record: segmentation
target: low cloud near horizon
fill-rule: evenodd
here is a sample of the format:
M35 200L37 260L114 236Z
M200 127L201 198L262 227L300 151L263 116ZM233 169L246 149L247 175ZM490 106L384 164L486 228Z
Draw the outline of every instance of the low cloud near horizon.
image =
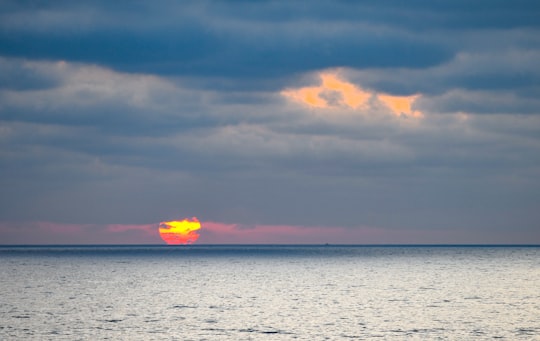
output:
M315 1L308 7L285 1L240 2L220 1L123 5L106 2L51 2L31 5L16 1L0 1L0 244L160 243L156 222L195 216L204 222L199 243L540 243L540 20L540 6L534 1L514 1L372 2Z

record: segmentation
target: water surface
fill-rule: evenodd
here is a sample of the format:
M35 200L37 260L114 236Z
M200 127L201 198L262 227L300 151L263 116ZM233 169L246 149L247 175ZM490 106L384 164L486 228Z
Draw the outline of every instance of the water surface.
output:
M184 247L140 246L0 247L0 340L52 339L59 340L119 339L136 340L255 340L418 339L492 339L523 340L540 339L540 247L452 247L290 246L197 246Z

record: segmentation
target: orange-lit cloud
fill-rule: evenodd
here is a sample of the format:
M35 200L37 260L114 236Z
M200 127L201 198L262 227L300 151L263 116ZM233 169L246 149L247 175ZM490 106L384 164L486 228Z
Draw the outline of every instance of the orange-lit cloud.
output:
M321 86L324 90L328 90L337 92L341 97L339 103L354 109L359 107L363 105L368 101L371 96L370 93L365 91L353 84L339 79L335 74L324 73L320 76L322 80L322 86Z
M377 98L389 108L390 108L395 115L399 116L404 115L419 118L423 117L422 112L418 111L412 109L412 105L415 100L419 97L419 95L403 96L395 96L384 94L378 94Z
M355 109L366 103L372 94L363 90L351 83L339 79L336 74L328 73L321 73L319 76L321 80L321 86L306 87L295 89L289 89L281 92L282 95L295 101L300 102L312 107L323 108L327 108L335 106L343 106Z
M199 237L197 230L201 229L201 224L195 216L191 219L185 219L181 221L175 221L161 222L159 225L159 232L162 239L168 244L174 245L187 244L191 244L195 242Z
M287 89L281 92L282 95L289 99L303 104L313 108L331 108L370 109L370 99L374 98L390 110L392 114L399 117L403 116L410 117L419 118L423 117L423 113L412 109L413 103L420 95L402 96L397 96L365 90L354 84L341 79L335 73L320 73L319 77L321 81L320 85L293 89Z

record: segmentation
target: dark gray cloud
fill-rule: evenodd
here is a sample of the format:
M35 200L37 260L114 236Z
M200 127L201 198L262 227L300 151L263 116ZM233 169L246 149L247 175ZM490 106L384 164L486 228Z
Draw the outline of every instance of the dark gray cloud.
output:
M2 1L0 9L0 221L45 221L80 224L148 224L177 217L198 216L202 219L252 226L259 224L356 227L367 226L389 230L453 229L476 236L494 231L537 238L540 156L540 48L539 7L535 1L420 1L314 2L260 1L215 1L143 3ZM320 93L321 106L308 106L299 91L323 86L320 72L339 75L341 83ZM347 106L342 85L368 94L366 102L357 107ZM281 91L299 94L296 100ZM418 95L415 100L399 96Z
M4 14L0 38L0 53L7 56L57 60L61 59L100 64L131 72L147 72L163 74L198 75L234 77L273 77L336 66L365 67L420 67L439 64L452 57L452 52L438 41L407 33L391 24L381 28L364 15L344 21L337 18L320 16L329 4L320 4L312 9L286 3L262 2L255 6L244 3L201 2L189 5L171 3L145 8L138 6L123 8L109 8L108 4L96 4L90 8L86 5L64 7L66 4L48 5L39 8L22 6ZM364 13L362 6L354 11Z
M539 6L534 1L508 2L504 1L452 2L415 1L404 4L397 2L340 2L314 1L308 6L285 1L237 2L201 1L188 3L164 2L158 4L112 4L108 2L76 3L57 2L34 4L3 2L3 13L0 28L0 55L37 59L78 61L111 67L123 71L227 79L229 86L256 88L272 85L275 89L283 86L285 79L277 83L271 79L332 67L349 67L358 69L403 68L422 69L444 65L464 51L486 50L496 61L499 54L509 50L539 48L537 18L540 14ZM449 82L460 86L481 87L536 82L535 78L521 72L498 72L499 66L494 65L474 73L432 81L431 88L447 87ZM425 92L427 85L411 83L397 87L380 80L371 85L394 91Z
M168 28L161 32L150 33L126 32L119 33L106 31L75 34L36 32L24 33L0 32L0 53L7 56L54 60L63 59L105 65L122 71L167 74L233 77L269 77L284 76L292 72L302 72L338 66L345 66L361 68L372 67L420 67L439 64L451 58L451 52L434 42L424 42L413 37L396 34L380 34L376 37L363 33L358 28L338 29L330 34L314 25L302 32L291 35L298 28L292 27L270 29L254 33L246 27L247 32L210 33L198 28Z

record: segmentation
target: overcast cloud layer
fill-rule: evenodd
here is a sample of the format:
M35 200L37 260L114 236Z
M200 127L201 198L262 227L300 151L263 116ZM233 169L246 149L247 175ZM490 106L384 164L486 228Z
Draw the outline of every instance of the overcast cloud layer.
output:
M313 1L307 2L273 1L114 2L54 1L46 2L0 1L0 243L157 242L151 227L161 221L196 216L203 222L202 242L286 242L289 231L292 242L379 243L540 243L540 5L537 1Z

